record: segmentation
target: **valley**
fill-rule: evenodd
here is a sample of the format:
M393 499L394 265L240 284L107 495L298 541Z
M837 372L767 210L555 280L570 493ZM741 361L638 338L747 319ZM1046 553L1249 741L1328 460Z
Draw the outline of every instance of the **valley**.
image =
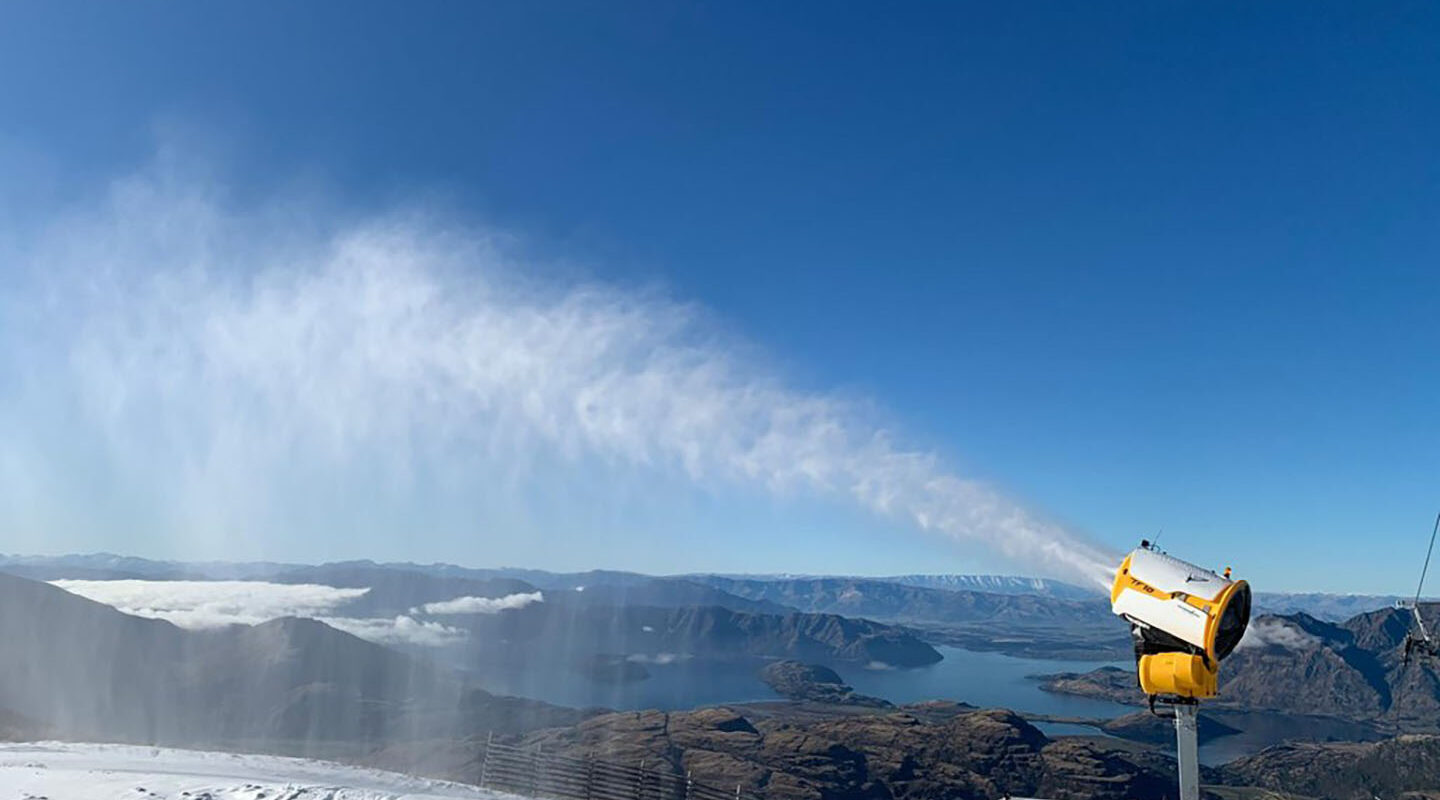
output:
M0 577L0 636L18 645L0 654L0 733L12 741L51 738L194 746L335 758L466 782L477 737L499 735L518 746L656 759L720 785L742 784L762 796L846 798L955 792L964 797L995 797L1005 792L1065 796L1101 784L1118 796L1159 797L1172 781L1168 724L1141 712L1129 655L1104 642L1124 632L1099 601L1071 597L1053 584L1001 593L856 578L659 577L597 572L570 575L360 562L324 565L174 565L89 559L2 563ZM1201 727L1208 782L1248 786L1275 746L1329 748L1325 741L1385 742L1398 733L1432 731L1440 693L1429 665L1404 663L1397 652L1405 630L1394 609L1376 609L1335 624L1304 614L1258 616L1252 638L1226 663L1220 699L1206 708ZM178 581L208 581L222 594L326 604L316 618L283 617L255 624L216 624L187 607ZM184 624L132 615L34 579L38 577L121 604L174 587L176 608L149 608ZM1382 763L1386 749L1373 756L1315 756L1314 763ZM1303 691L1271 693L1274 675ZM1069 639L1071 648L1045 646L1046 638Z

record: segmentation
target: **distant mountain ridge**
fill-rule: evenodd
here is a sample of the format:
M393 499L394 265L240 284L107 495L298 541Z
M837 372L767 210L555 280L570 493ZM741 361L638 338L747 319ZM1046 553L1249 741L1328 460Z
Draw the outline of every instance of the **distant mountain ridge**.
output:
M1414 596L1326 593L1293 593L1257 592L1254 596L1254 603L1257 610L1278 615L1288 615L1303 613L1314 618L1332 622L1342 622L1362 613L1395 607L1399 603L1412 601Z
M936 642L983 649L997 641L986 626L1007 625L1004 649L1017 654L1044 657L1111 654L1123 648L1123 631L1110 623L1101 593L1053 579L1006 575L966 574L914 574L876 577L775 574L700 573L660 576L617 570L558 572L516 567L480 568L441 563L342 561L315 566L280 562L188 562L155 560L105 553L54 556L0 555L0 571L33 579L261 580L291 583L305 581L347 586L361 585L348 577L370 575L375 584L369 596L348 609L356 613L405 613L404 592L381 591L381 586L398 587L397 573L428 576L471 596L494 597L501 588L588 593L588 603L613 606L650 606L666 608L716 606L740 612L782 614L790 610L855 616L919 626ZM1393 607L1400 597L1388 595L1256 592L1256 611L1284 615L1302 613L1319 620L1341 622L1362 613ZM1052 629L1068 614L1071 618L1069 632ZM1086 633L1077 643L1070 634L1082 629ZM425 601L449 599L422 593Z
M1067 600L1029 594L994 593L971 590L940 589L899 583L883 579L828 577L780 579L729 578L717 576L696 576L713 587L744 598L767 601L813 613L826 613L902 622L968 623L982 621L1064 619L1071 623L1082 620L1112 622L1109 606L1098 595L1090 594L1085 601Z
M248 580L265 579L288 570L300 568L306 565L277 562L228 562L224 561L192 562L156 560L104 552L50 556L0 554L0 572L38 580L75 579L133 579L166 580L198 579L205 580Z
M536 603L501 614L484 614L443 618L449 624L468 631L469 663L522 661L573 664L591 662L595 655L610 654L654 659L690 657L722 661L779 657L814 661L872 663L901 667L925 666L942 660L941 654L912 632L899 626L833 614L790 612L781 614L753 613L716 606L688 606L674 607L589 605L563 595L553 602Z
M1091 600L1102 596L1102 592L1051 579L1008 575L966 574L912 574L875 578L882 581L917 587L955 591L977 591L1002 594L1030 594L1070 600Z

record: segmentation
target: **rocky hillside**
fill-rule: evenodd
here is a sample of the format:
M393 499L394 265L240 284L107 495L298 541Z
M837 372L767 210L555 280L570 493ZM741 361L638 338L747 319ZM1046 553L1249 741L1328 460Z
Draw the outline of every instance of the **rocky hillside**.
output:
M1292 743L1269 748L1255 755L1232 762L1220 770L1220 780L1230 785L1258 787L1287 794L1334 800L1371 800L1377 797L1440 798L1440 737L1408 735L1375 743Z
M917 710L810 717L771 716L749 707L743 709L713 708L678 714L652 711L603 715L571 727L537 732L518 738L518 743L555 754L578 756L588 754L621 764L645 763L716 786L737 786L760 797L790 800L881 800L885 798L999 798L1009 795L1075 800L1157 799L1174 793L1174 777L1164 756L1110 749L1091 741L1076 739L1051 740L1011 712L962 710L933 719ZM472 743L429 743L386 750L375 757L373 764L469 781L478 778L477 746Z
M856 693L852 687L844 683L840 675L828 667L791 660L783 660L768 664L760 671L761 679L778 694L788 699L826 704L877 707L892 707L891 703L885 700Z
M1040 682L1040 688L1045 691L1104 700L1125 704L1138 705L1145 703L1145 699L1137 684L1136 674L1133 670L1110 667L1103 667L1086 673L1058 673L1030 676Z
M1241 646L1225 661L1221 673L1220 696L1211 707L1275 711L1293 714L1323 715L1370 722L1393 729L1433 732L1440 724L1440 664L1418 658L1405 662L1403 645L1410 622L1409 612L1392 608L1361 614L1337 625L1302 614L1257 617ZM1040 676L1045 690L1136 704L1143 702L1132 671L1107 668L1088 673Z

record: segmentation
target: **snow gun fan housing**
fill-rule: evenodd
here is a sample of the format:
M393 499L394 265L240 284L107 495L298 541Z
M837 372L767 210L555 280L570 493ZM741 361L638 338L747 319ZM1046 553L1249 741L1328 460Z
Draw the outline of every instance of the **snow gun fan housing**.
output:
M1223 576L1158 551L1144 541L1140 547L1128 554L1117 569L1111 593L1112 611L1130 622L1137 660L1137 672L1142 690L1153 699L1158 695L1186 702L1216 695L1219 663L1237 647L1249 623L1252 591L1244 580L1230 580L1228 567Z

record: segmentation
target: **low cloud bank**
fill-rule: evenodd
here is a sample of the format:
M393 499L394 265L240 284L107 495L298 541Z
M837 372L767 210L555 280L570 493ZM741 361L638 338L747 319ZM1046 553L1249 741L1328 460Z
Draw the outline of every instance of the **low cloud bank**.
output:
M167 620L181 627L192 629L213 628L231 624L256 624L282 617L320 617L367 593L369 588L341 588L312 584L283 584L258 581L162 581L140 580L55 580L52 584L69 592L106 604L133 615Z
M367 640L386 645L414 645L438 647L457 643L465 639L467 632L432 621L421 621L405 615L399 615L392 619L386 618L365 619L322 617L318 620L338 629Z
M235 624L252 625L283 617L313 618L335 628L376 643L394 645L444 646L464 639L465 632L436 622L420 621L404 614L391 618L353 618L335 615L336 610L371 591L367 588L340 588L315 584L285 584L254 581L58 580L52 585L136 616L166 620L180 627L195 630L210 629Z
M517 593L498 598L489 598L473 596L464 596L445 601L426 603L411 613L422 612L426 614L437 615L494 614L504 610L519 609L534 603L544 602L543 592L537 591L529 593Z

